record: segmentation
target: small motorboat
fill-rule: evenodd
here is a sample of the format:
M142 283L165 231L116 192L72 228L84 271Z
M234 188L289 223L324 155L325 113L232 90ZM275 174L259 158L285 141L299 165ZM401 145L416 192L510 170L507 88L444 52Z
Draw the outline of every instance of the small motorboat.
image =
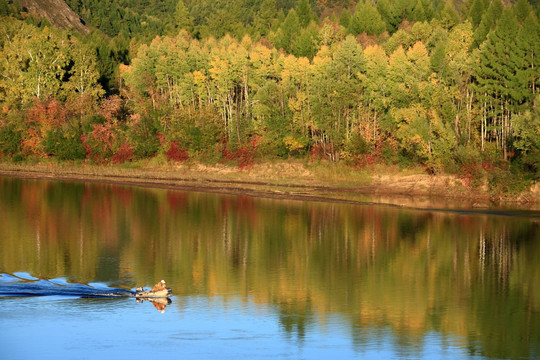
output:
M151 290L147 291L142 288L137 288L136 290L135 297L138 299L148 299L165 298L169 298L172 293L171 289L166 287L164 279L159 282L159 283L154 286Z

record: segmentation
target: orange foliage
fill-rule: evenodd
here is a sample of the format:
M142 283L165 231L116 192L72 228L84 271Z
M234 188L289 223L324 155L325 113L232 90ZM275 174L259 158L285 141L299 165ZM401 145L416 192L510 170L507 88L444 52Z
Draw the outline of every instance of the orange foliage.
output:
M66 122L71 114L69 110L57 99L50 99L44 100L36 99L32 108L30 108L26 114L26 123L39 126L42 130L43 133L52 128L60 126Z
M101 162L110 157L113 156L113 148L116 137L113 124L93 124L94 128L88 137L88 135L82 135L81 139L85 148L88 157L92 158L94 161ZM123 149L124 153L127 149Z
M121 112L122 108L122 99L116 95L108 97L103 100L103 104L101 106L101 114L108 122L112 122L116 118L118 118Z
M39 156L43 155L43 151L41 147L41 142L42 138L40 134L34 129L28 129L22 142L23 152L27 155L34 155Z

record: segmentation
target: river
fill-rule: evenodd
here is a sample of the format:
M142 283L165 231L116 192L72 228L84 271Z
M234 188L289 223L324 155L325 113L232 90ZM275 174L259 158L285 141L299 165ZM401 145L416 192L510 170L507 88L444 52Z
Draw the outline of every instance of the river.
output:
M172 356L185 359L331 359L532 359L540 357L540 216L534 211L469 212L446 209L428 210L391 206L271 199L100 184L0 178L0 291L41 285L56 291L31 296L23 292L0 296L0 346L3 359L80 359ZM76 292L83 286L97 289L132 290L140 285L148 288L164 278L173 292L171 303L138 302L130 296L95 298Z

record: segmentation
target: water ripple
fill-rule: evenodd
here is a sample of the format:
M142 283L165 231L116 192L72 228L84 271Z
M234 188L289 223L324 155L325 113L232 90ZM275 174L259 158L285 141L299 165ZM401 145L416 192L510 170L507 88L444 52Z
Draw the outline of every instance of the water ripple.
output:
M42 296L63 296L91 298L104 298L131 297L135 294L131 290L120 288L111 288L103 285L98 287L77 283L69 283L65 278L47 279L37 279L25 273L10 274L2 273L0 276L0 297L19 297Z

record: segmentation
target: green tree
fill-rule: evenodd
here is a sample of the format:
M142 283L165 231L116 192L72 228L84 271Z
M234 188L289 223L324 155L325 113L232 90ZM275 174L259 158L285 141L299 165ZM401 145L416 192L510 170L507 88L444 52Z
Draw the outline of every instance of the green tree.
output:
M521 82L526 85L533 97L538 92L540 77L540 69L537 59L540 53L540 33L538 30L540 26L538 19L532 10L528 17L519 28L518 35L516 42L516 49L521 49L521 55L525 60L522 67L516 69Z
M437 17L441 23L444 28L449 29L458 23L459 23L460 19L459 15L457 11L453 0L446 0L445 3Z
M378 35L382 33L385 29L385 25L379 13L375 7L368 1L363 0L357 4L351 23L351 32L356 35L364 33L364 32L369 35Z
M518 0L514 7L513 7L515 15L520 25L521 24L525 24L526 20L528 20L529 16L533 11L533 9L528 0Z
M296 56L300 57L301 56L307 57L311 59L315 56L319 48L319 31L315 23L313 23L306 28L302 29L298 37L294 39L291 45L291 53Z
M470 55L469 50L473 41L473 34L471 25L467 22L456 26L449 32L448 37L444 43L444 57L440 64L439 73L440 80L444 86L446 98L440 97L439 99L440 105L434 104L434 108L439 108L443 118L449 123L452 123L457 142L469 144L473 138L474 134L473 95L470 89L472 78L473 61ZM448 104L444 103L448 100Z
M88 46L80 43L74 39L70 55L72 63L68 71L68 80L63 83L63 89L66 93L68 98L79 97L89 97L92 102L96 102L103 94L103 91L100 86L96 86L99 76L97 68L96 56Z
M421 0L417 0L415 5L411 14L411 21L417 21L422 22L427 20L427 16L425 12L423 3Z
M254 20L254 25L260 35L266 36L272 28L276 18L277 14L276 4L276 0L263 0L261 4L258 12Z
M360 74L361 85L364 93L363 100L368 112L365 118L364 126L359 130L360 134L365 141L373 146L378 141L381 130L380 119L385 116L389 105L388 99L389 93L387 78L388 64L388 58L383 48L378 45L369 46L365 49L364 53L366 60L365 73Z
M540 167L537 160L540 153L540 115L539 108L540 100L538 95L537 95L532 109L528 109L514 117L513 122L513 129L514 133L513 146L520 152L526 156L526 161L533 167L537 173L540 172Z
M486 11L483 15L479 25L475 32L474 37L474 42L473 47L479 47L485 40L489 32L494 29L497 23L497 20L500 16L503 10L503 6L500 0L493 0L490 4Z
M348 29L350 28L352 20L352 16L349 10L347 9L343 9L345 10L342 10L339 21L339 26L340 24L343 28Z
M397 1L385 0L378 0L377 3L377 9L380 15L384 21L386 26L386 29L392 34L397 30L400 23L402 22L404 14L398 7Z
M312 20L313 18L311 8L310 0L299 0L298 4L296 8L296 12L298 16L300 24L300 26L304 28L308 26Z
M361 96L361 87L360 76L365 70L365 60L362 48L353 36L349 35L337 47L331 59L322 59L315 61L313 87L311 94L312 112L316 127L323 134L311 140L323 148L329 158L335 161L339 159L339 151L343 145L350 137L352 129L357 126L358 118L356 112L356 108Z
M507 159L508 145L511 134L510 124L513 115L517 113L523 105L528 104L533 94L530 88L529 79L524 76L530 65L525 54L522 42L517 41L519 28L517 20L513 12L509 9L505 9L494 30L489 34L487 39L480 48L478 61L475 70L478 94L483 94L484 109L484 116L491 119L493 128L491 135L502 150L504 158Z
M0 90L6 103L18 107L30 104L34 98L42 99L55 98L63 101L72 95L74 83L78 82L77 91L87 92L100 91L96 85L95 66L95 55L89 51L79 42L56 29L48 28L39 29L8 17L7 19L0 24L0 32L3 36L3 40L0 44L0 65L3 75L0 79ZM86 58L81 61L82 52Z
M291 9L287 15L276 36L276 47L283 48L286 52L291 53L292 49L292 44L298 35L301 31L301 27L299 19L297 14L295 10Z
M483 0L473 0L471 7L470 7L468 16L475 30L478 27L480 23L485 10L485 1Z
M175 24L177 28L186 30L190 34L193 30L194 26L194 22L193 18L190 14L188 9L182 0L178 0L175 11Z

